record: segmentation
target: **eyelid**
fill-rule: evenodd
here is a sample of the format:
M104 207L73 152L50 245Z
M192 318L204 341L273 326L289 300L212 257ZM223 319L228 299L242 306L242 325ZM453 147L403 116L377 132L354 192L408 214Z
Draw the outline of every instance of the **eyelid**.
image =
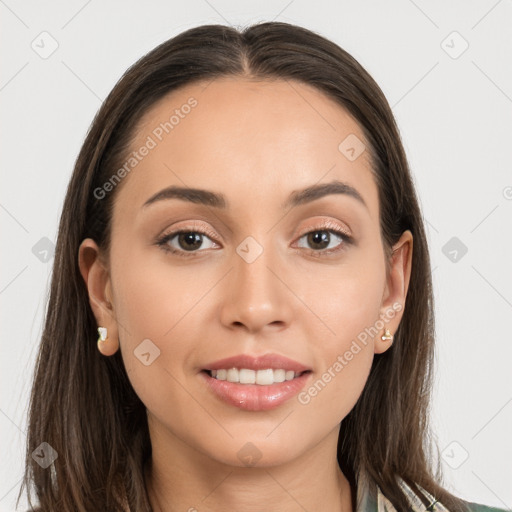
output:
M190 225L190 221L184 221L177 225L173 225L172 228L166 229L156 238L160 238L170 234L182 231L189 232L193 232L197 230L206 235L214 240L218 239L217 238L217 234L206 225L201 223L197 221L193 221Z
M343 234L348 238L352 238L351 231L343 224L327 219L323 219L317 222L311 221L312 225L307 226L301 229L298 236L301 237L315 230L326 229L330 229L341 232ZM193 231L197 228L215 241L217 239L217 235L215 232L199 221L194 220L191 225L189 221L184 221L173 227L163 231L159 238L168 234L175 233L181 230L188 231Z
M331 220L325 220L325 219L318 222L311 226L307 227L300 231L300 237L311 232L312 231L324 229L331 229L336 231L340 231L343 234L348 238L351 239L352 235L350 230L342 224Z

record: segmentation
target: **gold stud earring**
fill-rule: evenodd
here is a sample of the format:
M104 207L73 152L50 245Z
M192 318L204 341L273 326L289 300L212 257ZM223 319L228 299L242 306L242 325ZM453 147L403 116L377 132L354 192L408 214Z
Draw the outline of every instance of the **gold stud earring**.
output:
M386 341L393 340L393 336L390 331L389 329L386 329L384 333L385 334L381 336L381 339L382 341Z

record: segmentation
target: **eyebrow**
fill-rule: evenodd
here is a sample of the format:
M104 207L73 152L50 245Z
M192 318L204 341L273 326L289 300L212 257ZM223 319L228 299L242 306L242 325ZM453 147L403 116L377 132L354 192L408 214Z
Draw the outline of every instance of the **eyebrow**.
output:
M225 210L229 208L229 203L223 194L211 191L195 188L174 186L170 186L153 195L143 204L142 209L145 209L151 205L164 200L175 199L181 200ZM353 198L369 209L360 193L352 186L339 180L335 180L331 182L313 185L301 190L292 191L288 198L281 206L284 209L305 204L329 195L336 194L342 194Z

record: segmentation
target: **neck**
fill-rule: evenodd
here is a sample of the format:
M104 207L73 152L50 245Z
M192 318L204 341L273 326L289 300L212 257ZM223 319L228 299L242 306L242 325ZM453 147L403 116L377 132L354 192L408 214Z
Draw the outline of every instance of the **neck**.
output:
M165 443L152 439L152 456L145 469L146 487L153 512L201 511L230 512L234 510L253 512L264 510L278 510L282 512L296 512L306 510L317 510L320 504L323 512L353 512L355 508L355 492L340 469L335 455L337 438L337 431L331 434L311 450L304 453L297 458L282 464L263 467L242 467L225 464L197 451L170 434Z

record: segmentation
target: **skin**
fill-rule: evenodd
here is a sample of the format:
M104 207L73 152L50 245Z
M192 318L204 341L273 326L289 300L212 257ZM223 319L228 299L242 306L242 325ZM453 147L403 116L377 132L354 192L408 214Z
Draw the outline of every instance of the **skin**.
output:
M257 81L232 77L188 86L163 98L140 119L132 146L136 151L159 124L193 95L199 104L125 177L114 203L111 253L105 256L92 239L83 240L79 253L80 267L98 325L108 327L108 340L97 347L105 357L120 349L131 383L147 409L153 455L145 477L154 510L247 511L267 510L287 512L309 510L355 510L355 495L335 458L340 423L354 406L365 385L374 356L389 349L393 340L381 341L382 328L306 406L294 397L271 411L244 411L221 401L206 388L197 373L211 361L242 353L257 355L273 352L286 356L313 368L306 388L319 379L365 328L372 326L396 304L404 305L411 271L412 235L406 230L395 246L388 274L380 232L378 190L371 173L368 151L352 162L337 147L350 133L365 141L358 123L340 106L309 85L283 81ZM231 207L224 211L175 199L160 201L143 211L142 206L153 194L170 185L195 187L224 193ZM346 194L329 195L307 204L283 210L281 205L292 191L337 179L356 187L367 206ZM189 259L166 253L154 243L158 236L182 227L210 231ZM321 221L352 234L354 245L332 234L328 248L342 247L341 251L329 255L304 234L326 230ZM132 352L147 337L161 350L160 356L147 367ZM263 254L248 264L235 250L250 235L263 247ZM256 465L249 468L236 454L250 441L262 456ZM403 308L384 325L394 334L402 318ZM167 245L191 255L176 237Z

